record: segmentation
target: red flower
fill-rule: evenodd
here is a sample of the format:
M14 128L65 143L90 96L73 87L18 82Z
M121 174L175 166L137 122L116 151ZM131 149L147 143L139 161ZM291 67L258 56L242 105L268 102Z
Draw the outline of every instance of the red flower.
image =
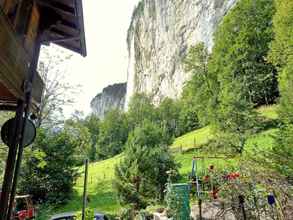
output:
M206 175L205 177L204 175L204 181L207 182L208 182L210 177L208 176L210 175Z

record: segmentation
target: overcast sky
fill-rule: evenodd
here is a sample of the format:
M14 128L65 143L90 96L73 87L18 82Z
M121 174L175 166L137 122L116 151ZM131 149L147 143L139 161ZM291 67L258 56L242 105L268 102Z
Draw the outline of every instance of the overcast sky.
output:
M80 111L84 111L87 115L90 111L90 102L92 98L106 86L115 83L122 82L126 82L127 78L127 53L126 40L127 30L130 23L132 12L138 0L83 0L84 16L85 29L87 49L87 57L83 58L75 53L69 62L67 74L68 74L67 80L73 84L80 84L82 87L82 92L76 97L77 103L73 106L66 109L66 115L70 114L76 109Z

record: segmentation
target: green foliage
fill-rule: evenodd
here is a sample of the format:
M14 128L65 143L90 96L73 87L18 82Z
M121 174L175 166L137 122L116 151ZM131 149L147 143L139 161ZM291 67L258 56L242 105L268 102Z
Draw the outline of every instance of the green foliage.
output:
M183 90L182 100L183 104L182 108L187 110L182 112L181 117L185 117L184 116L188 110L194 119L187 118L187 122L193 122L193 131L198 125L198 119L201 125L207 125L210 121L210 114L209 109L213 108L213 106L216 95L215 91L217 91L217 85L215 77L208 70L208 65L209 55L207 49L203 43L200 43L195 46L191 47L184 61L185 68L186 72L191 72L192 76L191 80L187 82Z
M134 130L135 127L142 125L142 124L144 120L148 120L154 122L155 122L157 118L155 108L151 101L151 98L145 94L141 93L136 93L138 94L134 94L129 103L128 108L127 116L130 130Z
M98 147L97 151L98 155L98 158L103 159L111 157L121 153L121 152L126 141L128 136L128 126L127 119L125 114L119 110L110 110L106 115L103 121L100 122L99 134L98 139Z
M138 210L146 207L150 200L163 199L165 186L168 177L166 172L171 169L176 169L177 166L172 157L166 144L167 144L163 130L154 124L148 121L145 121L141 127L137 127L130 135L127 142L125 152L125 157L121 163L115 168L115 178L114 185L117 190L119 200L123 205L132 204L135 210Z
M91 148L89 154L89 158L91 161L95 161L97 158L97 146L98 138L100 130L100 121L98 117L93 114L87 116L85 120L84 121L84 125L88 130L90 134L91 138Z
M273 65L268 62L266 58L269 50L269 43L273 40L272 17L275 11L274 7L273 0L241 0L236 5L223 20L215 35L215 45L212 52L211 60L209 64L209 71L217 75L219 83L219 92L233 92L233 88L234 84L240 84L244 98L255 105L268 104L274 102L278 94L276 71Z
M176 136L178 136L190 131L194 130L199 127L198 115L196 110L193 105L188 102L184 101L186 100L181 100L177 103L181 105L180 106L179 118L177 126L178 134L180 134Z
M79 165L83 164L85 158L87 158L91 157L92 149L91 144L91 135L88 129L83 123L84 122L80 119L70 119L65 122L64 129L67 133L70 138L75 145L74 144L75 151L74 156L78 162Z
M94 216L94 210L89 208L86 208L85 213L85 220L93 220ZM82 220L82 212L78 212L76 218L76 220Z
M171 184L168 184L167 189L166 198L165 198L168 209L168 217L172 217L172 219L177 220L181 219L180 218L180 216L181 208L183 204L182 200L178 199L178 196L174 190L172 190Z
M275 37L271 45L270 59L278 68L282 68L287 65L290 60L293 58L288 56L292 55L293 40L292 36L293 32L293 2L290 0L276 0L274 1L276 9L276 12L273 19L273 25Z
M276 71L273 65L267 61L266 57L269 50L269 45L273 38L272 23L272 17L275 11L272 0L262 0L258 1L250 0L241 0L236 5L223 20L215 35L215 44L208 65L208 72L218 78L212 82L219 85L213 87L217 96L214 100L209 116L214 127L219 137L217 141L222 145L227 145L232 147L236 152L241 153L243 150L244 144L248 136L255 132L258 117L254 107L263 104L273 103L278 95L276 75Z
M34 199L40 202L45 202L56 204L62 203L68 199L72 191L76 179L78 175L78 172L76 168L78 161L75 156L76 150L79 146L79 141L73 138L69 131L65 129L51 133L39 128L37 137L32 152L31 150L30 156L25 163L21 171L21 180L19 185L23 193L27 193L33 195Z
M224 146L227 145L231 147L238 153L242 153L246 139L253 133L256 126L257 120L257 114L254 110L252 105L245 98L242 92L244 88L243 86L240 87L234 80L234 83L231 83L224 88L219 98L220 102L218 109L216 112L216 119L214 123L217 133L219 137L220 144Z
M275 144L273 148L275 154L274 158L278 171L292 180L293 166L292 159L293 161L293 138L292 134L293 128L293 61L293 41L292 37L293 31L293 2L289 0L275 0L276 9L276 13L274 16L273 23L275 35L275 39L272 43L271 49L270 58L278 68L279 72L279 87L281 96L280 101L279 114L282 125L280 130L275 138Z
M180 135L180 127L178 126L179 122L180 114L180 108L178 102L173 100L169 98L165 98L160 104L157 109L157 113L158 121L160 122L161 126L169 137L178 136Z
M135 217L135 211L134 209L130 207L125 207L127 208L123 208L121 212L120 217L121 220L125 220L134 219Z

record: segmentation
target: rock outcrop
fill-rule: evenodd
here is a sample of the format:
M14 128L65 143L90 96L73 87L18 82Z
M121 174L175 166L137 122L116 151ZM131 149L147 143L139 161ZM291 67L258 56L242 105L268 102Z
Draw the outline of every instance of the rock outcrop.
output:
M210 51L213 45L213 35L218 25L230 8L234 6L237 0L142 0L135 9L129 29L127 38L129 58L126 103L126 107L130 98L134 93L141 92L148 93L153 99L153 103L158 104L164 97L179 98L184 84L191 76L184 72L182 62L190 46L194 45L199 42L204 42Z
M98 117L102 119L108 111L114 109L118 109L123 110L124 108L126 92L126 83L121 83L117 84L111 85L103 89L103 91L96 96L91 102L91 106L93 113L97 115Z

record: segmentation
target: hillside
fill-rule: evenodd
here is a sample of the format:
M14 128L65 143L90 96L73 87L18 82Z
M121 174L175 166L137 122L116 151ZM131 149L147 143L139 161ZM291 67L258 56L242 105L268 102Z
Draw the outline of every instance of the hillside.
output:
M112 187L112 183L114 176L114 167L121 159L123 155L118 155L118 156L102 161L90 164L89 171L89 180L88 192L90 200L89 206L96 209L98 211L115 215L121 207L117 201L116 195ZM175 140L171 148L175 149L182 146L182 151L174 151L174 155L177 162L181 163L180 171L181 178L180 182L186 182L191 169L192 157L196 154L196 150L201 146L203 146L213 139L211 128L209 126L193 131L175 139ZM53 211L46 207L46 212L42 211L44 213L37 219L47 219L46 215L53 213L57 213L71 211L77 211L81 209L83 188L83 175L78 179L74 188L74 193L72 198L68 204ZM270 149L273 143L272 135L276 132L276 128L270 128L252 137L247 141L245 149L248 152L256 146L260 146L260 150ZM234 158L232 159L206 159L199 163L199 169L205 168L206 169L208 165L212 164L220 170L237 165L239 158ZM271 121L277 119L276 106L266 106L258 109L258 111L267 121ZM204 156L212 156L205 153L204 153ZM84 168L80 168L81 173Z

